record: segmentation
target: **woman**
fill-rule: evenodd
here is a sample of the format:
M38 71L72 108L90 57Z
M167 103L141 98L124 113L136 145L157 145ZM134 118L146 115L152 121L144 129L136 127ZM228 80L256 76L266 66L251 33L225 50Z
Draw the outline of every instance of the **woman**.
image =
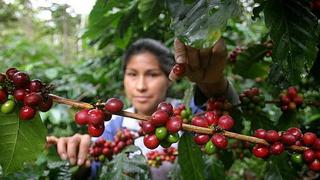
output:
M171 84L170 80L177 80L179 77L172 72L173 56L165 46L155 40L149 39L143 39L133 43L124 56L124 87L126 96L133 106L127 110L139 114L150 115L155 111L159 103L166 100L166 93ZM200 107L205 103L208 98L219 95L224 95L228 97L230 101L235 103L237 99L232 88L228 83L223 74L227 56L224 40L220 39L213 48L199 50L185 45L178 40L175 40L175 62L185 64L186 69L185 76L191 81L196 82L196 88L194 97L191 103L194 111L200 110ZM88 152L90 141L90 137L87 135L76 134L71 137L65 137L57 139L54 137L47 137L48 143L56 143L58 152L62 159L69 160L72 165L76 164L90 166L90 161L86 159ZM128 119L117 116L113 116L111 121L107 122L106 129L103 136L111 141L118 128L126 127L132 130L139 130L138 121ZM135 145L139 146L145 154L148 150L144 147L142 138L135 139ZM176 100L171 103L176 104Z

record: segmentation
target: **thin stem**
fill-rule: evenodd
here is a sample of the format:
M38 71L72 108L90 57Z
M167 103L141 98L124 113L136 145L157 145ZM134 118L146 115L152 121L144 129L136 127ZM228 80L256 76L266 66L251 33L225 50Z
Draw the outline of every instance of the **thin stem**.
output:
M223 130L216 132L213 129L196 126L184 123L182 125L182 129L186 131L188 131L202 134L206 134L211 135L215 133L220 133L227 137L236 139L249 142L267 145L269 145L269 143L263 139L258 138L251 136L249 136L232 132ZM88 103L86 103L69 99L64 98L56 95L50 94L50 95L53 99L53 101L57 103L64 104L75 107L80 108L90 109L94 107L94 106ZM127 117L144 121L148 121L151 117L149 116L133 113L125 111L121 111L121 112L115 114L125 117ZM303 151L309 148L307 147L301 146L296 146L294 145L287 148L296 151Z

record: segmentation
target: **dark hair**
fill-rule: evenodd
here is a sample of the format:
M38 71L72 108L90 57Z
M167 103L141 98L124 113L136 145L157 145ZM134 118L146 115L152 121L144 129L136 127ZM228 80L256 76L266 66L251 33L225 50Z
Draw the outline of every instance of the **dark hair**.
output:
M174 64L174 57L171 51L164 45L158 41L152 39L146 38L144 39L140 39L136 41L129 47L127 51L124 55L123 62L124 60L123 66L123 70L125 70L129 60L132 56L138 54L147 52L151 53L156 56L161 68L165 73L167 75L169 75L171 69Z

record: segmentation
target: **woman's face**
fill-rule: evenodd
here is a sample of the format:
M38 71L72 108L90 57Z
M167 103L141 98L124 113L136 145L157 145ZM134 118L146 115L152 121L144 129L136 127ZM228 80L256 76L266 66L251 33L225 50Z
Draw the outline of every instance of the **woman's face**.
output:
M166 92L170 84L170 80L167 78L165 73L161 70L160 65L157 59L153 54L148 52L141 53L131 56L126 67L124 78L124 86L126 95L136 110L139 114L151 115L155 110L157 106L160 102L164 101L166 97Z

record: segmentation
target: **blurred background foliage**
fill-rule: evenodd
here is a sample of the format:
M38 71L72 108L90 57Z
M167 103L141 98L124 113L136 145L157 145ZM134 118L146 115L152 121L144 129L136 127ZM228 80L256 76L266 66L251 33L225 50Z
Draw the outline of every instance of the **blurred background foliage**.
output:
M129 106L124 96L122 85L121 59L124 52L131 43L140 38L153 38L161 41L172 49L175 32L171 22L171 15L168 9L171 1L151 0L97 0L89 16L85 17L75 13L70 6L63 4L53 4L49 7L34 8L29 0L14 0L10 3L0 0L0 72L4 72L8 67L16 67L21 70L28 72L32 78L38 78L44 81L55 85L55 94L68 98L89 102L94 102L112 97L119 97ZM308 51L308 58L300 60L304 62L308 60L308 64L297 63L296 58L301 56L291 57L285 57L286 48L282 51L278 49L271 55L266 55L273 47L269 36L277 42L278 35L276 30L272 30L272 17L278 17L278 9L271 10L271 5L281 6L285 1L241 0L242 12L239 16L229 21L222 34L226 41L228 50L231 54L236 51L236 58L230 58L226 72L228 78L234 85L238 92L254 86L261 88L267 99L277 98L280 90L291 85L299 85L306 98L312 100L319 99L319 54L316 60L317 48ZM262 128L277 127L280 121L299 122L303 130L311 130L319 134L320 110L315 108L306 108L297 115L289 118L283 117L279 109L268 104L259 116L243 116L243 123L246 128L241 133L250 134L252 130L250 125ZM51 135L64 136L86 131L73 123L73 116L76 110L63 105L57 105L47 113L40 114ZM259 166L261 160L244 158L244 160L236 160L229 170L230 178L234 179L248 175L246 169L251 169L250 173L254 172L255 177L262 178L265 171L266 164ZM190 85L187 81L183 80L174 84L170 90L169 95L176 98L182 98L184 92ZM279 57L290 60L295 68L291 72L286 71L287 64L283 63ZM315 35L311 45L319 42L319 32L310 32L309 35ZM50 19L44 19L38 16L45 11L51 14ZM38 159L38 165L47 163L46 154ZM175 2L189 4L193 2L180 0ZM35 169L40 173L49 173L42 169ZM279 29L279 33L287 33L286 29ZM308 18L309 12L302 11L297 13L305 13ZM291 15L285 21L292 22ZM298 0L307 4L309 0ZM319 12L314 12L319 20ZM259 119L261 123L253 123ZM58 167L53 165L52 169Z

